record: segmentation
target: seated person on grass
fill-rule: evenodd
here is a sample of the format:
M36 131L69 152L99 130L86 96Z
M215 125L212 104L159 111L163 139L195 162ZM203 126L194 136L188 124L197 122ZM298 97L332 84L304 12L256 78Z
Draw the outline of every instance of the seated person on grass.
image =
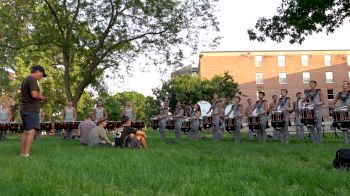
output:
M102 146L112 146L112 142L108 139L107 134L105 129L107 122L108 121L104 118L103 118L98 121L98 126L94 127L91 131L89 135L88 145L89 147Z
M85 121L81 122L78 127L78 129L76 134L79 138L80 136L80 143L83 145L88 145L89 137L91 130L97 125L91 120L93 119L91 114L90 114Z
M127 116L123 116L122 121L123 127L119 137L118 134L115 140L115 145L116 147L129 148L141 148L146 149L147 147L146 139L147 137L145 132L140 130L136 130L136 129L131 127L131 119Z

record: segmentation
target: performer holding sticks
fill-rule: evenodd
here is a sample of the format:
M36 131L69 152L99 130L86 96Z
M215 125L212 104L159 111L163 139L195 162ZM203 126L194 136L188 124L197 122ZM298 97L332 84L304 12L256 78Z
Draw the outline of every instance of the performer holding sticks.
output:
M267 115L268 108L267 101L263 98L265 97L265 93L263 91L259 91L258 94L258 99L253 107L254 111L252 111L253 115L255 112L259 117L260 121L260 125L259 129L257 133L257 140L261 142L265 142L266 140L266 127L268 118Z
M292 106L291 108L290 97L287 97L288 91L287 89L281 89L281 97L279 100L278 104L277 111L281 111L283 115L284 125L280 133L280 139L282 143L287 144L289 143L289 133L288 129L290 117L289 118L289 113L293 111L293 110Z
M0 124L5 124L10 122L12 117L12 115L11 111L8 107L7 105L6 105L2 102L1 101L0 108ZM0 130L0 140L7 140L7 131L9 130Z
M308 106L313 108L315 115L315 124L311 125L308 127L310 131L311 140L312 140L314 144L320 144L322 140L323 135L322 130L322 119L323 115L322 114L322 105L324 105L324 97L321 89L317 89L317 82L313 80L312 79L309 83L310 87L310 90L306 91L306 96L305 94L304 102L307 102Z
M107 119L108 117L108 113L106 109L103 105L102 101L97 101L96 107L95 107L93 111L93 117L95 122L96 120L96 122L100 120L101 119Z
M303 100L301 92L297 92L296 95L296 100L293 104L293 106L295 113L295 119L296 135L298 140L300 141L304 139L304 127L302 123L301 122L301 112L300 110L303 106Z
M248 122L248 117L251 113L252 109L253 110L252 106L253 108L252 103L252 99L250 98L247 99L247 104L248 104L246 108L245 109L245 116ZM249 140L253 139L253 131L248 125L248 139L251 139Z
M270 114L275 111L277 110L278 104L278 97L277 95L273 95L272 97L272 101L269 105L268 112ZM276 139L280 139L280 135L279 131L278 131L273 127L272 126L273 132L273 138Z
M223 135L221 131L220 130L220 117L222 113L222 107L220 110L218 96L216 93L214 93L212 103L212 105L210 109L207 113L208 115L212 110L212 123L213 121L212 132L214 141L218 141L222 139L223 137Z
M183 110L182 105L180 101L178 101L176 107L175 112L173 117L175 120L175 133L176 141L179 141L181 137L181 133L182 121L184 114L184 108Z
M165 138L165 134L166 122L168 117L169 109L169 103L167 99L165 99L165 102L164 100L163 105L160 113L159 120L159 129L160 137L163 141Z
M136 113L133 107L133 105L131 101L127 101L127 104L122 113L122 117L125 116L130 117L128 118L132 121L135 121L136 119Z
M201 116L201 109L199 105L197 103L193 105L193 110L192 115L189 119L191 122L191 128L187 135L189 139L194 140L192 141L197 141L199 137L199 128L200 124L199 119Z
M68 100L67 105L62 112L62 117L65 123L66 122L75 122L77 117L77 113L76 110L73 106L73 102ZM68 129L64 130L64 135L63 139L68 140L72 139L73 132L74 130L70 128L66 128Z
M235 124L234 139L237 142L241 141L240 140L240 131L242 124L243 106L240 104L241 98L240 96L235 96L234 99L234 104L233 104L231 109L226 116L227 117L229 117L232 112L233 114L233 119L235 120Z
M344 138L344 142L345 144L349 144L349 139L350 141L349 134L349 127L347 126L346 125L350 123L349 121L350 119L348 118L349 114L350 99L349 82L347 81L343 81L342 86L342 91L338 93L333 102L332 108L336 108L335 107L338 101L340 101L340 104L338 108L337 107L335 112L339 113L339 116L342 114L344 114L342 120L345 126L342 125L338 128L343 132ZM339 119L335 119L333 120L337 120ZM337 117L339 117L338 116L334 116Z

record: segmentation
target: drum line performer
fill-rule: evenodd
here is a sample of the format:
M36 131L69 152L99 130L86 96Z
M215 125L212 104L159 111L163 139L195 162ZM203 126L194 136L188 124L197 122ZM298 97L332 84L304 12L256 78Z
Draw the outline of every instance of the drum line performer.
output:
M200 104L195 103L193 106L193 110L192 115L189 119L191 123L191 128L189 132L187 134L189 139L194 140L192 141L197 141L199 137L199 125L200 127L199 119L201 116L201 109L199 105Z
M65 123L66 122L75 122L77 117L77 113L75 108L73 107L73 103L70 99L68 102L67 100L67 104L66 106L62 112L62 117ZM73 130L70 128L69 128L64 131L64 135L63 139L67 139L68 140L72 139L72 135L74 130Z
M233 136L234 140L237 142L241 141L240 140L240 130L242 125L242 121L243 107L241 103L240 105L241 97L239 96L235 96L234 99L234 103L231 108L226 117L229 117L232 112L233 114L233 118L234 118L236 122L235 126L235 130Z
M159 117L159 129L160 137L163 141L165 139L165 135L166 121L168 117L169 109L169 101L166 99L163 103Z
M340 106L338 107L346 107L349 114L350 104L350 94L349 85L349 81L343 81L342 86L342 91L339 92L335 98L333 102L332 108L336 108L335 107L338 101L340 101ZM345 144L349 144L349 139L350 141L349 134L349 128L345 128L342 130L344 137L344 142Z
M184 114L184 109L182 107L182 103L179 101L178 100L176 107L173 118L175 119L175 124L174 129L175 127L175 133L176 141L179 141L181 137L181 133L182 121Z
M11 111L8 107L7 105L6 105L2 102L1 101L0 108L0 124L3 124L11 122L12 115ZM0 130L0 140L7 140L7 131L9 130Z
M278 104L278 97L277 95L273 95L272 97L272 101L269 105L268 109L268 113L272 114L271 113L277 110ZM276 139L280 139L280 135L279 131L278 131L273 127L272 126L273 132L273 138Z
M311 89L307 91L304 100L305 103L306 101L309 105L313 106L315 114L315 124L309 127L308 127L310 132L311 140L312 140L314 144L320 144L322 140L323 135L322 130L322 116L323 118L322 111L322 105L324 105L324 98L323 93L321 89L317 89L317 83L314 79L309 82L310 88Z
M253 110L252 106L253 108L252 103L252 99L250 98L247 99L247 104L248 104L246 108L245 109L245 116L247 121L245 122L248 122L248 117L251 113L252 109ZM253 130L250 129L248 125L248 139L252 140L253 138Z
M223 135L221 131L220 130L220 119L222 112L222 107L220 110L219 106L219 102L218 95L215 93L214 93L211 107L207 113L208 115L212 110L212 132L214 141L218 141L222 139L223 137Z
M285 144L288 144L289 142L289 133L288 128L290 119L289 115L293 110L294 109L290 106L292 105L290 102L290 97L287 97L288 91L287 89L281 89L281 97L278 102L278 110L283 112L284 120L284 125L279 136L280 136L280 141Z
M304 138L304 126L301 122L301 112L300 110L303 106L303 100L301 92L297 92L296 95L296 100L297 101L293 102L293 106L295 113L295 122L296 136L299 141L302 141Z
M268 119L267 115L268 105L267 107L267 102L264 98L265 96L265 92L261 91L259 91L258 94L258 99L253 107L254 111L255 109L260 118L260 127L257 133L257 140L261 142L265 142L266 140L266 127ZM252 112L253 114L253 111Z

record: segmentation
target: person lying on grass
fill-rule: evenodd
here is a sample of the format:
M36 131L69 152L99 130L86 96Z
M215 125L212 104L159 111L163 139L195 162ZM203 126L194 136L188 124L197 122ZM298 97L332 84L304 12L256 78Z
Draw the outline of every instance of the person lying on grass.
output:
M129 148L141 148L146 149L147 147L146 139L147 137L145 132L140 130L134 129L136 128L131 127L131 119L127 116L123 116L122 119L123 128L119 136L118 134L115 140L115 145L116 147Z
M102 146L111 146L113 145L108 138L107 135L105 128L107 123L107 119L103 118L98 121L98 126L94 127L91 131L89 135L88 145L89 147Z

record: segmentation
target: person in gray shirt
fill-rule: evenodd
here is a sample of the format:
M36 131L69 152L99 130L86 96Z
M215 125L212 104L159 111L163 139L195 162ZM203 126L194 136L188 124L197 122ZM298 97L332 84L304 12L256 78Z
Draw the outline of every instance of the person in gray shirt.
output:
M83 145L88 145L89 136L92 129L97 126L93 121L92 119L93 119L91 115L89 115L86 119L86 120L80 123L78 127L77 134L79 137L80 135L80 143Z

